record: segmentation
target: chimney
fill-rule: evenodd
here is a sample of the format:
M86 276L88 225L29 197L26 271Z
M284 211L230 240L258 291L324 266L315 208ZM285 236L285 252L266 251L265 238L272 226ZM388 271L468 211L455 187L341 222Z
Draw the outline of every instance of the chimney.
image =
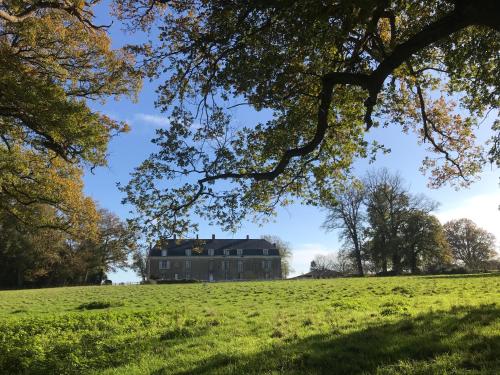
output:
M247 233L246 238L246 240L249 240L249 235Z
M212 240L216 239L215 238L215 234L212 234Z
M174 234L173 237L174 240L176 240L176 234Z
M196 237L197 241L199 239L199 235L197 233Z

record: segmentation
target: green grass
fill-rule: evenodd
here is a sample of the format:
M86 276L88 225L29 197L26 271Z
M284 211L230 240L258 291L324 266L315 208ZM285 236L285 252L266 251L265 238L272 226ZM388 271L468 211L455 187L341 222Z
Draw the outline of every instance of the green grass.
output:
M0 292L0 373L59 374L156 374L357 374L500 374L500 274L439 277L405 277L207 284L79 287Z

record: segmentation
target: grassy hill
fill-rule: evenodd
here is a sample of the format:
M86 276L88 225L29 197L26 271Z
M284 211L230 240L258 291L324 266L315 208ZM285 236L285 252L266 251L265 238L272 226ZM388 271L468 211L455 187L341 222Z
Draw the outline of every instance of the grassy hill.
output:
M500 374L500 274L440 277L406 277L202 284L87 287L77 287L0 292L0 373L59 374L235 374L255 373L279 374L347 374L364 373L395 374Z

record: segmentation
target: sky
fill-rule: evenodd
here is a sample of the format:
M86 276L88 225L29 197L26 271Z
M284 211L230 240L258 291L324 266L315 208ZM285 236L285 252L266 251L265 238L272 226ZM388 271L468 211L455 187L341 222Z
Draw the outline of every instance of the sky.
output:
M386 167L391 171L400 173L412 193L422 193L441 203L435 214L442 223L452 219L467 217L500 239L500 201L499 170L492 166L485 166L480 180L467 189L456 190L448 186L433 190L427 187L428 177L421 174L419 170L423 157L427 154L423 146L418 145L415 136L403 134L397 126L370 129L367 139L375 139L391 149L391 153L387 155L380 155L374 164L369 165L364 159L355 163L354 170L361 177L366 171ZM168 117L155 109L156 89L158 82L145 82L136 102L126 99L109 101L105 103L92 103L94 108L118 120L126 120L131 127L130 132L114 138L109 145L108 166L91 171L87 170L84 177L85 193L95 199L101 207L109 209L124 219L128 217L130 208L120 204L124 196L116 187L116 183L126 184L133 169L141 163L155 149L150 141L159 127L168 127ZM293 252L292 265L295 275L308 272L311 260L318 254L326 254L338 251L341 245L336 232L325 233L321 226L327 213L318 208L295 204L279 210L274 222L261 226L251 222L244 222L241 230L235 233L225 233L200 221L199 238L209 238L213 233L218 238L239 238L248 235L253 239L265 234L275 235L290 243ZM119 47L125 43L134 42L134 37L123 33L116 21L111 28L110 32L114 47ZM267 115L241 110L234 114L237 121L243 124L251 124L262 120ZM132 271L119 271L108 276L114 282L132 282L140 280ZM105 3L97 12L97 19L107 23L107 11ZM480 138L485 139L491 126L489 119L482 124ZM197 234L188 234L189 238Z

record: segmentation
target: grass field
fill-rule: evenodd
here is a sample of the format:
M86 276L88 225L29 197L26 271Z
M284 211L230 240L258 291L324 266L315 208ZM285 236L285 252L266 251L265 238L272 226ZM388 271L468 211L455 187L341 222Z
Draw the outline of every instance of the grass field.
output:
M0 292L0 374L60 374L248 374L357 374L500 374L500 274L432 277L406 277L202 284L87 287L77 287Z

